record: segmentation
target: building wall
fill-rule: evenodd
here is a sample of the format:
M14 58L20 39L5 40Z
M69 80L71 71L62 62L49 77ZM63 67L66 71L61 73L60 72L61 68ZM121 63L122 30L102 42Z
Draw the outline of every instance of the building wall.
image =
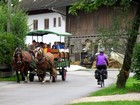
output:
M88 39L92 41L92 54L94 54L98 51L99 47L98 45L100 44L98 34L99 36L99 29L103 29L112 27L112 17L118 16L119 10L116 5L116 7L106 7L104 6L100 8L99 9L92 12L87 13L81 12L83 11L78 11L78 15L75 16L68 14L67 19L67 31L71 33L72 33L73 37L72 35L69 39L69 44L70 52L73 48L73 55L71 52L71 56L73 56L75 52L81 52L82 50L82 46L83 46L85 41ZM132 6L129 12L128 18L131 19L135 14L136 10L135 6ZM125 26L125 22L121 22L123 23L121 24Z
M65 27L66 17L62 15L61 15L58 13L42 13L44 14L29 15L28 18L28 24L31 32L32 30L33 32L33 20L38 20L38 30L44 30L44 19L47 19L45 18L49 19L49 30L55 31L58 32L65 32L66 28L65 29L66 25ZM43 37L43 42L49 43L50 41L52 44L56 41L60 41L60 36L52 35L46 35L44 36ZM31 36L27 36L29 37L26 37L26 42L27 44L32 42L32 38ZM58 25L58 17L61 17L61 27L59 26ZM56 27L53 27L53 18L56 18ZM39 42L42 41L42 38L40 37L38 37L38 40ZM61 41L64 42L64 37L61 37ZM37 40L37 37L32 37L34 38L33 39Z
M85 35L83 36L88 35L88 36L90 35L94 36L98 34L99 33L99 29L105 28L109 28L112 27L112 22L113 18L117 16L118 14L119 16L120 10L120 9L116 7L110 7L102 6L102 7L97 10L96 10L92 12L84 13L86 12L80 11L79 10L78 15L74 16L69 14L67 18L67 31L72 33L74 35L78 36ZM132 18L135 14L136 8L133 6L132 6L129 12L128 18ZM122 22L123 25L126 24Z

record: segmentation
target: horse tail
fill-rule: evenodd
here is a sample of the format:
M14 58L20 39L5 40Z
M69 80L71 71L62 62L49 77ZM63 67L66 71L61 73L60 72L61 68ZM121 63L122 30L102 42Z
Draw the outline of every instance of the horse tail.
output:
M56 77L57 73L56 67L55 69L53 66L51 75L55 77Z

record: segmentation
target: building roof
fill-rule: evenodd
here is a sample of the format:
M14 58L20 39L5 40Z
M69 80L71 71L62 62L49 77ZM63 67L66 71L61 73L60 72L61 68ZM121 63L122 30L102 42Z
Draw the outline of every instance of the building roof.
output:
M44 9L55 8L59 7L68 6L75 2L76 1L78 0L22 0L20 3L20 7L29 11L36 10Z

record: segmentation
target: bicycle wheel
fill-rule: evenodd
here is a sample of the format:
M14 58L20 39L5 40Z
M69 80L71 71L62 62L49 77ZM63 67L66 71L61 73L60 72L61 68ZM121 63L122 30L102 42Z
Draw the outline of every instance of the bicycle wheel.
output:
M104 87L104 81L101 81L101 87Z
M101 87L104 87L104 80L102 74L100 74L100 83Z

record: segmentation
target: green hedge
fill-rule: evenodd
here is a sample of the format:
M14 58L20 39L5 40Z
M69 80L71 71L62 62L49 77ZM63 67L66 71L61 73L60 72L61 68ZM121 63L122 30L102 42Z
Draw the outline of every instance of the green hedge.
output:
M140 80L140 43L137 43L134 49L133 57L132 64L132 69L131 67L132 71L133 73L134 71L134 78L137 78L135 79Z
M16 39L16 37L10 33L0 33L0 64L3 65L5 64L9 66L11 65L11 61L13 54L14 51L16 47L16 42L17 44Z
M18 7L18 3L17 6L13 7L12 8L11 10L10 21L11 19L10 24L10 32L12 33L8 33L7 30L7 5L5 4L2 5L0 5L0 65L2 65L7 64L5 65L11 66L11 61L13 54L14 51L16 47L21 46L19 47L25 48L25 42L26 34L28 30L28 26L27 23L28 17L25 11L24 11L19 8Z

